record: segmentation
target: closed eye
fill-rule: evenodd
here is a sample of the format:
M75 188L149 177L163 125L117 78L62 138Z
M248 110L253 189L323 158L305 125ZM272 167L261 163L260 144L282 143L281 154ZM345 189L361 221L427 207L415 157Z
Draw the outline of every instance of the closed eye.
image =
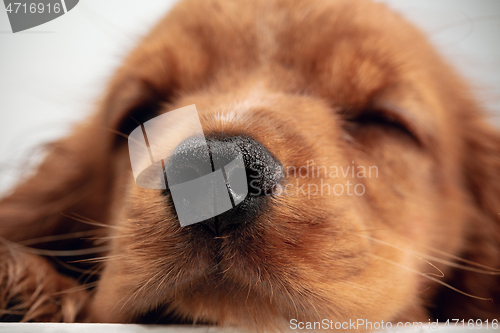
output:
M349 134L354 137L362 136L365 131L372 130L378 130L382 133L399 137L403 136L409 138L417 144L421 145L420 137L418 132L408 119L405 118L400 112L384 108L367 108L367 109L345 112L343 117L344 125Z

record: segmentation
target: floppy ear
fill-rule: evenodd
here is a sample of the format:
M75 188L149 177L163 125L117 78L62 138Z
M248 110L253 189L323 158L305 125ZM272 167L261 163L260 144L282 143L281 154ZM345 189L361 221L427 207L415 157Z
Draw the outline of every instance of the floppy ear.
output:
M465 185L471 196L471 213L464 234L465 243L462 252L459 256L464 259L480 265L468 266L485 271L481 273L457 269L452 274L452 279L449 283L458 289L473 295L493 300L485 300L475 299L458 293L449 289L443 289L438 298L438 303L435 309L438 318L444 320L453 318L464 319L498 319L500 314L500 149L500 131L485 123L483 119L475 117L469 121L463 121L465 142L464 158Z
M109 204L115 178L114 152L112 148L112 142L115 135L105 129L106 127L101 111L85 123L77 127L70 136L49 145L46 157L33 175L24 178L11 194L0 201L0 236L13 241L19 241L49 235L71 232L86 227L81 223L77 223L66 215L77 214L99 221L105 221L108 213L106 208Z
M153 117L159 105L168 95L168 91L159 92L149 83L122 68L112 80L108 92L94 115L75 128L69 136L49 145L46 157L33 175L24 178L11 194L0 201L0 237L13 241L20 241L45 236L85 230L93 228L87 224L76 222L74 216L79 216L105 224L111 213L111 203L115 203L118 195L123 191L117 190L117 182L130 168L126 146L126 136L141 122Z

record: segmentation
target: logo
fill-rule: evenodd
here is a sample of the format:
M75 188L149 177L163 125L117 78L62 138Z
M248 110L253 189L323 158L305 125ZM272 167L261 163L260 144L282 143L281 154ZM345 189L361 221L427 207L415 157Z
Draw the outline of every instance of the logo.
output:
M221 214L235 207L245 199L248 193L247 179L243 156L240 150L236 151L231 160L224 160L213 157L205 138L195 105L190 105L158 116L142 124L132 131L128 139L130 160L135 181L138 186L145 189L169 190L181 226L186 226L203 221Z
M79 0L34 0L27 2L28 1L10 0L4 0L4 4L7 12L12 31L14 33L35 27L55 19L65 14L76 6Z

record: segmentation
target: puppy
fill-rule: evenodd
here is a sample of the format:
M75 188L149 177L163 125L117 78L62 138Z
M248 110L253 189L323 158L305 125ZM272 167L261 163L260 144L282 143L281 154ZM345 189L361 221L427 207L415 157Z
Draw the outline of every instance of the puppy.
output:
M421 33L383 5L366 1L316 0L273 1L187 0L178 4L151 32L126 59L112 79L96 112L69 136L55 143L36 172L0 202L0 233L2 237L0 283L2 320L49 321L188 323L241 327L253 330L286 330L304 323L341 323L362 320L374 323L462 319L498 320L500 312L500 134L485 121L485 116L464 83L436 53ZM132 174L127 139L131 132L154 117L195 104L211 158L242 153L248 193L242 202L220 215L182 228L170 189L150 189L138 187ZM156 144L172 146L170 158L166 155L164 172L180 152L190 157L176 168L196 168L196 148L189 148L190 134L173 125Z

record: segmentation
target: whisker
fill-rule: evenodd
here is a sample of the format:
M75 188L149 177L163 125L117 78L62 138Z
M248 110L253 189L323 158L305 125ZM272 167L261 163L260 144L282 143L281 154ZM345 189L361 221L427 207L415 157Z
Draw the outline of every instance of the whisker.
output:
M125 238L131 237L130 236L129 234L124 234L122 235L108 235L100 237L95 237L93 238L94 240L93 244L95 245L99 245L110 241L114 239Z
M422 254L422 256L427 258L427 259L431 260L448 265L449 266L469 271L488 275L500 275L500 271L488 271L481 269L474 268L462 265L446 260L438 258L433 256Z
M84 284L74 287L63 290L53 293L53 295L56 295L69 293L76 292L84 290L97 286L99 283L99 281L95 281L93 282Z
M91 278L97 274L99 274L102 270L104 267L102 262L98 263L97 263L92 267L85 272L80 278L83 276L87 275L86 279L83 282L83 284L87 284L90 278Z
M464 262L478 267L482 267L486 269L485 270L474 268L459 264L423 253L418 251L412 250L405 250L396 246L372 237L364 235L359 234L358 236L366 238L384 245L386 245L394 248L409 254L411 254L420 259L425 261L438 270L442 273L436 266L422 258L435 261L453 267L473 272L490 275L500 275L500 270L495 268L479 264L444 252L431 247L418 244L418 246L421 246L430 250L436 252L454 259L458 261ZM423 258L418 257L419 256Z
M369 236L363 235L358 235L365 238L366 238L384 245L392 247L415 257L420 260L424 261L430 265L437 270L441 274L427 273L425 274L432 275L433 275L437 277L444 277L444 273L437 267L435 265L428 261L423 259L415 254L415 251L409 251L401 248L397 246L380 240Z
M493 299L491 298L485 298L469 294L454 287L438 279L433 277L428 274L422 273L416 270L401 264L385 258L372 254L368 253L368 255L374 258L402 268L416 274L421 276L438 283L455 291L466 296L476 299L488 301L493 301Z
M12 242L0 237L0 242L8 246L10 246L26 252L38 255L47 256L61 257L68 256L75 256L84 255L102 252L106 252L112 249L110 246L105 246L75 250L48 250L31 248L17 243Z
M73 220L87 224L104 228L112 228L119 230L120 228L116 226L101 223L76 213L72 213L73 216L67 215L61 212L61 215L73 219Z
M97 257L82 259L69 261L68 263L75 263L100 262L104 262L109 260L122 258L126 256L122 255L112 255L114 256L109 256Z
M103 246L99 247L85 249L75 250L60 251L54 250L44 250L29 248L24 248L25 251L35 254L46 256L56 256L60 257L71 256L77 256L90 254L109 251L112 248L109 246Z
M102 230L98 229L93 229L95 230L84 231L64 234L48 236L31 239L24 241L19 242L17 243L23 245L27 246L37 244L50 242L70 239L82 237L91 236L97 234L95 233Z
M63 266L63 267L78 273L86 274L88 270L89 269L84 269L70 265L57 257L52 258L60 265Z
M465 263L478 267L482 267L482 268L500 273L500 269L495 268L477 263L469 260L465 259L459 257L431 247L430 246L420 245L421 246L434 252L442 255L456 260Z

